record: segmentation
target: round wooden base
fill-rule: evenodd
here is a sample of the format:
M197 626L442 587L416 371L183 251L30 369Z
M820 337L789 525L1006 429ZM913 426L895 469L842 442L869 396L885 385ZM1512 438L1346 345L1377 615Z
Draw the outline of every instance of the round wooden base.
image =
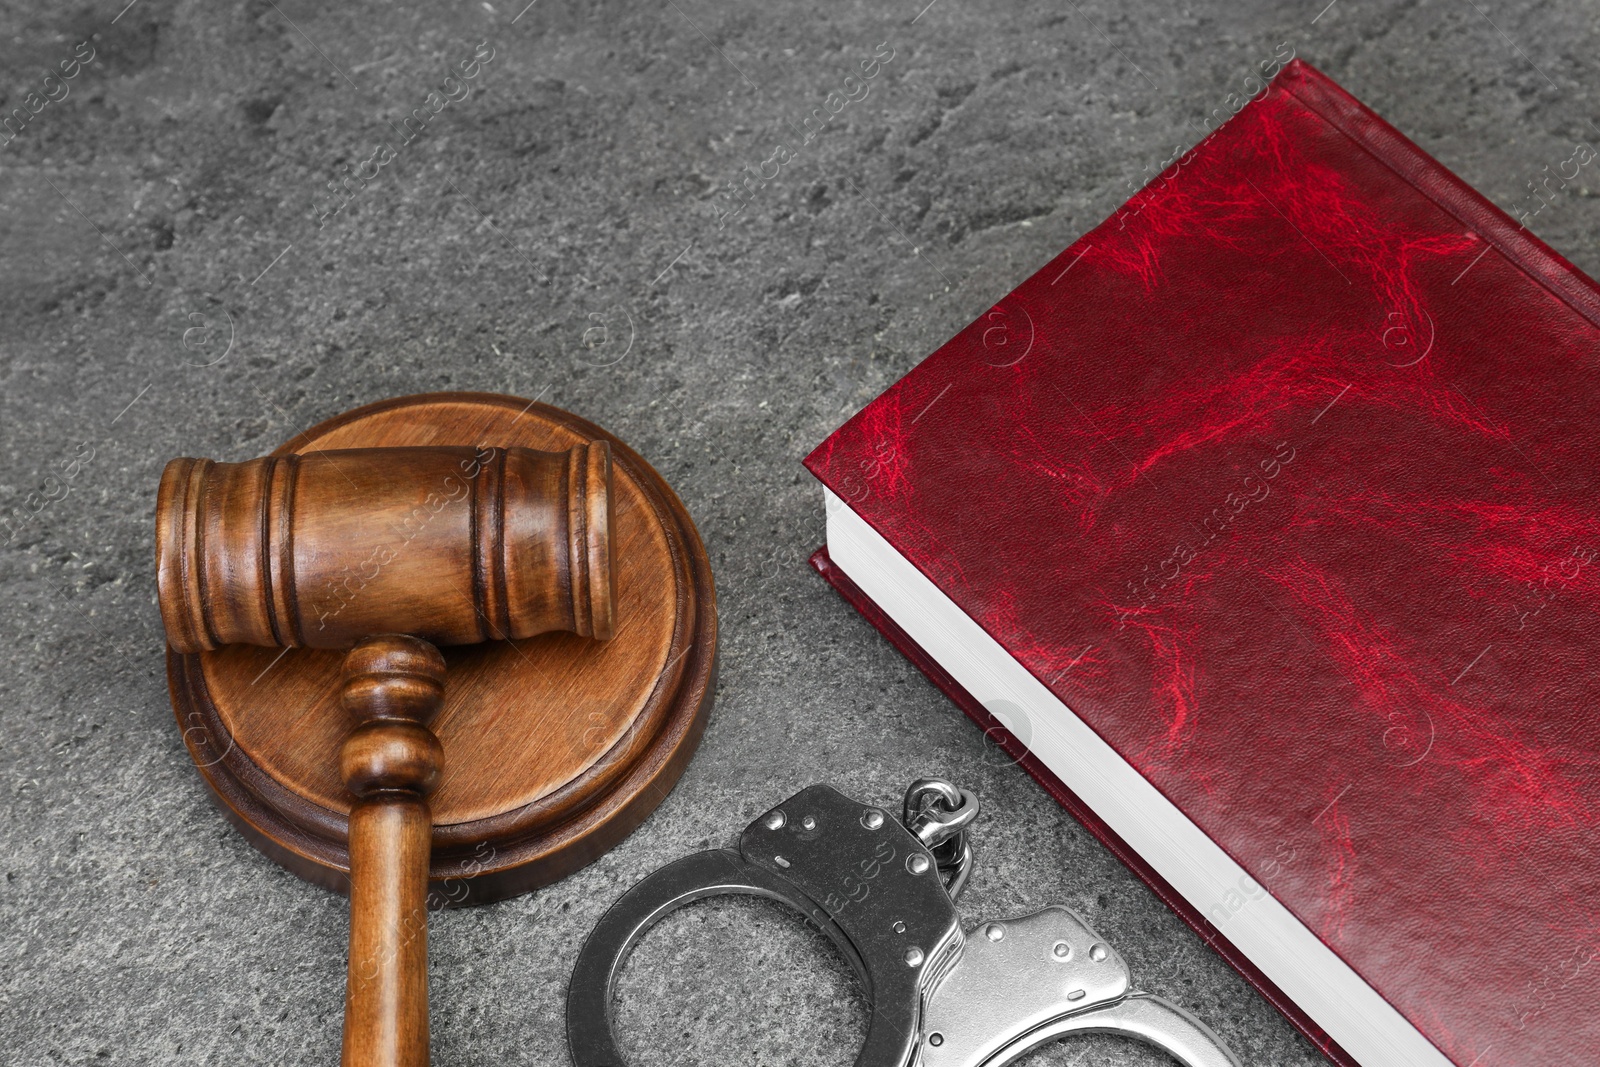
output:
M555 632L520 641L444 648L448 668L445 705L432 727L444 747L445 773L431 800L433 819L431 879L436 899L451 905L484 902L532 890L588 864L632 831L668 793L698 745L712 702L717 662L717 616L709 563L697 532L678 498L653 469L621 441L582 419L546 405L493 394L439 393L393 399L359 408L310 429L279 449L278 454L383 446L488 445L557 450L604 437L612 448L617 628L610 642ZM339 744L353 724L336 699L343 652L234 645L190 656L168 651L168 677L177 719L192 758L228 817L261 851L299 876L340 892L348 892L347 819L351 804L338 775Z

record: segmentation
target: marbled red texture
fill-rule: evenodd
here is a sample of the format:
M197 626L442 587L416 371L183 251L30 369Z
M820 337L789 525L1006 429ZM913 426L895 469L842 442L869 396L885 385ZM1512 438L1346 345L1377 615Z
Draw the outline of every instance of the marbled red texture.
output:
M1306 64L1294 62L1264 94L1131 201L935 353L815 450L807 465L1462 1067L1600 1062L1600 625L1600 465L1600 289Z

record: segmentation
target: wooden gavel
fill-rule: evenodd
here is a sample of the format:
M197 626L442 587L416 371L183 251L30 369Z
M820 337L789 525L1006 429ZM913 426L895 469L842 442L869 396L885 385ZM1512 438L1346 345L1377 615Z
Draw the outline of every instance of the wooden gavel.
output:
M168 641L178 653L195 653L234 643L284 647L347 648L339 696L356 721L337 754L342 779L354 798L348 823L350 929L343 1067L424 1067L428 1061L426 916L432 819L427 797L439 781L445 755L429 724L442 706L446 669L437 645L514 640L560 629L605 640L615 633L610 448L603 439L559 453L517 448L426 447L361 449L276 456L238 463L176 458L164 470L157 498L158 595Z

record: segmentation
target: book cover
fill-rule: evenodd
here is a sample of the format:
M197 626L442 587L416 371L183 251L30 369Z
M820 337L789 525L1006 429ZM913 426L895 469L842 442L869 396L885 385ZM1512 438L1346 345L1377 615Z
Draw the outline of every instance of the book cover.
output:
M1256 101L843 426L806 460L813 473L1459 1067L1590 1062L1600 1039L1600 788L1596 606L1600 511L1595 504L1600 288L1313 68L1294 61ZM1185 902L1226 942L1233 901ZM1316 1026L1280 997L1277 1004L1317 1042Z

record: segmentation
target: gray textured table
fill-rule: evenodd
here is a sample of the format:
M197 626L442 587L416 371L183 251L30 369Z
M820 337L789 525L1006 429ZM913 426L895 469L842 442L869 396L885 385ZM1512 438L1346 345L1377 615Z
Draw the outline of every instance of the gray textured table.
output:
M0 825L0 1060L13 1064L336 1063L343 987L344 901L288 876L246 845L208 804L168 709L149 519L160 466L175 454L244 459L351 405L406 392L472 388L541 397L612 428L660 468L701 526L718 579L724 636L720 697L701 751L676 791L634 837L585 871L534 896L434 919L432 989L435 1060L443 1064L561 1064L563 992L577 945L604 908L637 877L684 852L723 842L764 806L817 779L887 803L919 772L947 773L983 796L978 869L963 903L968 919L1060 901L1081 910L1129 959L1141 984L1202 1014L1253 1064L1319 1063L1310 1047L1026 777L986 752L977 730L803 565L823 534L820 494L798 460L835 426L1114 207L1285 41L1510 211L1532 210L1528 182L1593 138L1600 21L1593 5L1466 0L1143 3L940 0L866 3L376 3L100 1L73 6L6 4L0 16L0 94L29 117L0 149L0 696L5 819ZM863 1031L866 1005L831 948L771 906L731 901L681 912L646 942L625 977L622 1018L637 1064L846 1064ZM1576 183L1529 226L1593 274L1600 206ZM737 203L722 192L764 164L836 90L856 97ZM1087 1039L1038 1052L1034 1063L1150 1064L1163 1057L1110 1039ZM462 85L443 80L482 41L493 55ZM43 77L76 51L95 58L66 82ZM875 50L884 58L870 83L844 83Z

